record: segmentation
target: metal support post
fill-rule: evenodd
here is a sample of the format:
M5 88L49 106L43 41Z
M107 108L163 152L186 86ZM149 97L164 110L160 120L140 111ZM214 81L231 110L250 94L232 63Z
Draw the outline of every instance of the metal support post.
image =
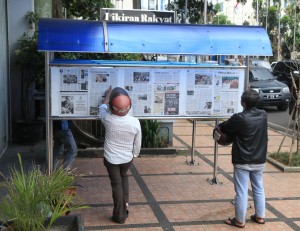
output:
M191 156L191 160L190 162L186 161L186 163L190 165L194 165L196 164L194 158L195 147L195 143L196 127L196 121L197 120L193 119L193 124L192 139L192 143Z
M53 140L52 120L50 120L50 68L49 63L51 62L49 61L53 59L53 52L52 55L48 52L46 52L45 55L45 78L46 76L45 83L45 96L46 116L46 154L48 174L51 174L53 170L53 144L52 138Z
M217 173L218 163L218 146L217 141L215 141L214 148L214 167L213 178L211 180L209 179L206 180L212 185L213 184L218 184L218 183L222 184L222 182L218 182L217 177L218 171ZM217 119L216 118L215 125L216 127L219 123L219 120Z

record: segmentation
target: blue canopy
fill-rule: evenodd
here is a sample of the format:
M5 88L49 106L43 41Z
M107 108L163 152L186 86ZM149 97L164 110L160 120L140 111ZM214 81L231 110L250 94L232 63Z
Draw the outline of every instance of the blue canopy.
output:
M83 52L106 53L140 53L147 54L204 55L236 55L259 56L272 56L272 50L269 38L264 28L256 26L239 26L217 25L181 24L157 23L110 22L90 21L62 19L42 18L39 21L39 28L38 48L40 51L67 52Z

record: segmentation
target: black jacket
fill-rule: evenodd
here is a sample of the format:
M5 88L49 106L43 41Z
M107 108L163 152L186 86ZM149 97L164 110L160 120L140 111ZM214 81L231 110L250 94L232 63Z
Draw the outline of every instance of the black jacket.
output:
M254 107L253 108L247 109L240 113L237 113L231 116L228 120L221 123L219 125L221 131L234 137L232 145L232 164L262 164L266 162L267 146L268 139L267 128L267 114L264 110L260 110Z

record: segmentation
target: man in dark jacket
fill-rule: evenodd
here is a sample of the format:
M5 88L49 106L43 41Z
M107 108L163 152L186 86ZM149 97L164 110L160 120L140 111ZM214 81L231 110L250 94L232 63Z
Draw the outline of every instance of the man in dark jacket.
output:
M267 142L268 138L267 129L267 115L265 111L257 109L256 106L259 100L259 96L257 92L253 90L246 90L241 97L241 104L244 109L241 113L237 113L231 116L228 120L223 122L218 125L221 132L233 137L232 150L232 163L234 167L234 188L236 193L235 200L235 218L230 218L224 221L226 224L242 228L245 226L246 218L246 214L248 203L248 184L249 178L251 183L255 208L255 214L251 216L252 220L260 224L264 224L265 210L265 196L263 184L263 171L265 166L267 150Z

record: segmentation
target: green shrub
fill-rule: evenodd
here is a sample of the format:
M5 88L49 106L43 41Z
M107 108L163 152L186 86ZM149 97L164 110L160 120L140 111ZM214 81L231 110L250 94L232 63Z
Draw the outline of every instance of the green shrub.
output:
M35 231L48 230L57 218L66 214L67 213L76 209L86 208L86 206L72 204L73 199L73 195L66 193L67 190L73 187L74 181L74 176L65 170L61 168L50 174L43 174L38 167L35 165L26 173L23 166L20 154L18 154L20 169L19 171L16 167L10 169L10 176L8 177L3 176L6 180L0 184L0 186L7 190L5 195L0 202L0 220L4 221L6 224L10 224L10 230L19 231ZM49 219L47 227L44 227L45 222L48 217Z
M159 132L161 127L159 122L156 120L141 120L142 138L142 147L145 148L155 148L160 147L162 146L162 142L160 136L159 137Z
M291 154L291 160L289 164L289 153L287 152L280 152L278 153L273 153L269 155L269 157L287 166L295 167L296 166L300 166L300 154L296 152L292 153Z

